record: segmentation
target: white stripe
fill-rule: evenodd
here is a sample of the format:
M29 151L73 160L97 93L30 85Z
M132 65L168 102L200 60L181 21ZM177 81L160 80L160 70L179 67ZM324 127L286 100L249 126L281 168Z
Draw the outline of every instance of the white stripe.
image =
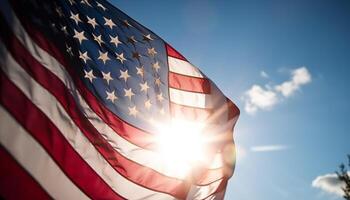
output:
M169 195L153 191L135 184L126 179L114 170L88 140L76 125L58 101L46 90L33 79L15 62L10 54L4 51L4 44L0 43L0 63L3 70L12 81L42 112L46 114L60 131L66 139L82 157L106 183L110 185L115 192L128 199L174 199Z
M39 143L28 133L24 130L20 124L16 122L4 108L0 105L0 134L0 143L14 158L44 189L49 195L55 199L90 199L65 175Z
M68 74L60 64L52 57L32 42L30 38L18 22L16 17L12 23L17 22L15 32L20 41L23 43L34 56L40 62L62 80L64 83L70 90L83 111L90 121L97 129L118 152L125 156L129 159L137 162L143 165L154 169L159 172L171 177L182 178L175 170L165 168L164 163L161 159L159 155L153 152L142 149L130 143L122 138L117 134L98 117L91 109L86 103L80 95L75 88L74 84L70 78ZM224 164L221 162L214 162L211 168L218 168L220 164ZM156 196L150 196L151 199L156 199ZM124 194L117 191L116 192L122 195ZM202 186L196 186L199 188Z
M21 42L35 58L37 60L45 67L58 77L66 86L70 91L75 99L81 110L93 125L112 146L117 151L130 160L131 160L142 165L153 169L167 176L181 179L185 178L183 173L181 173L177 170L173 170L168 165L164 165L163 156L157 153L143 149L129 142L117 134L107 125L103 121L98 115L96 115L81 96L75 86L68 73L58 61L34 43L20 24L17 18L13 18L11 23L15 25L14 33ZM214 168L218 168L217 163Z
M198 68L194 66L190 63L186 61L181 60L173 57L168 56L168 59L169 71L180 74L190 76L202 78L204 77Z
M188 194L186 200L201 200L208 197L208 196L212 194L216 191L220 184L223 180L221 179L209 185L205 186L200 186L192 185Z
M180 90L173 88L169 88L169 91L170 101L177 104L194 107L201 108L213 108L213 104L212 100L214 98L210 95L205 94L201 93L197 93Z
M129 142L114 132L110 127L105 124L101 118L97 115L92 110L81 96L79 93L70 77L62 65L61 65L52 57L46 52L36 45L25 33L18 25L15 33L19 36L19 40L23 43L36 59L45 67L53 73L64 83L71 93L80 107L80 109L94 126L111 145L117 151L127 158L147 167L151 168L167 176L181 179L185 179L185 175L177 170L172 170L168 165L164 165L163 157L159 154L155 152L149 151L141 148Z
M225 190L222 191L211 195L207 198L204 200L223 200L225 196Z

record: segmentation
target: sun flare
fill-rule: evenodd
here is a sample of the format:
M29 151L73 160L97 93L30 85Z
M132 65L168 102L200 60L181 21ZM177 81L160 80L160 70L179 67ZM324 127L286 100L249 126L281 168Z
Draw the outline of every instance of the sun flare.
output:
M204 135L204 124L200 123L192 122L181 120L172 120L171 122L158 128L158 133L156 141L158 148L158 150L162 158L164 166L180 175L185 176L196 166L200 163L205 161L206 157L205 152L205 146L207 139Z

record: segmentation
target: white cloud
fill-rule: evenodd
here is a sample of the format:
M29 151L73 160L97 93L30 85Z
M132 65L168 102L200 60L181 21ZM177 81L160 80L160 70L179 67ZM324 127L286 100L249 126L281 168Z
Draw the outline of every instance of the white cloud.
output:
M343 196L344 193L342 189L345 185L344 182L340 181L337 176L336 174L326 174L316 177L314 181L313 179L312 185L313 187L318 188L328 193L333 194L339 196ZM348 174L350 174L349 171Z
M254 85L247 91L246 91L244 97L243 95L243 99L245 102L245 109L248 113L253 114L259 109L266 110L270 109L272 107L276 104L277 104L278 100L276 93L268 89L265 89L258 85Z
M284 150L288 149L288 146L282 145L266 145L264 146L257 146L251 147L251 151L256 152L263 152L278 151Z
M260 110L269 110L271 109L284 98L287 98L294 94L298 90L299 90L301 86L308 84L312 81L311 75L306 67L301 67L291 71L291 76L290 80L282 82L281 84L275 85L268 85L264 87L259 85L255 84L243 94L242 99L245 103L245 111L249 114L253 114ZM263 77L265 76L268 77L265 71L261 71L260 75Z
M311 75L305 66L292 71L291 76L292 74L291 80L287 81L275 86L276 91L281 92L283 96L288 97L292 95L303 85L307 84L311 82Z
M261 77L265 78L269 78L269 76L265 71L261 71L260 74Z

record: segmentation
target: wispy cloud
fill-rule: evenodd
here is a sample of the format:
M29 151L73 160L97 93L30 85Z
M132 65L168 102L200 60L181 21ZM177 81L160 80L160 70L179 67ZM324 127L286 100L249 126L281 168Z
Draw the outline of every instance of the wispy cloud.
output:
M311 82L312 77L307 68L305 67L301 67L291 71L290 78L289 80L285 81L280 84L271 86L270 85L262 86L255 84L243 94L242 99L245 104L245 111L249 114L253 114L260 110L270 110L276 105L284 98L288 98L293 95L296 91L300 90L301 86L305 85ZM268 77L265 71L261 71L261 77Z
M334 173L332 174L327 174L316 177L313 181L312 184L313 187L318 188L325 192L339 196L343 196L344 193L342 189L345 185L345 183L339 180L336 174ZM349 171L348 173L350 174Z
M289 147L285 145L266 145L262 146L255 146L251 147L251 151L256 152L264 152L279 151L288 149Z
M265 78L269 78L269 76L265 71L261 71L260 74L261 77Z
M275 86L276 91L281 92L283 96L288 97L292 95L303 85L307 84L311 82L311 75L305 66L292 71L292 75L291 80L283 82L282 84L278 85Z

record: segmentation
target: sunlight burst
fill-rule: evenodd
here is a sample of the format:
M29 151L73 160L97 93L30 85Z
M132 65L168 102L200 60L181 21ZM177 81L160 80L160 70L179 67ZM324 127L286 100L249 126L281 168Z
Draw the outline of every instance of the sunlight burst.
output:
M158 146L158 150L161 155L164 166L182 176L186 176L190 171L200 163L205 161L206 158L205 151L206 138L204 132L204 124L194 122L190 122L182 120L172 120L169 124L159 127L159 130L156 141Z

